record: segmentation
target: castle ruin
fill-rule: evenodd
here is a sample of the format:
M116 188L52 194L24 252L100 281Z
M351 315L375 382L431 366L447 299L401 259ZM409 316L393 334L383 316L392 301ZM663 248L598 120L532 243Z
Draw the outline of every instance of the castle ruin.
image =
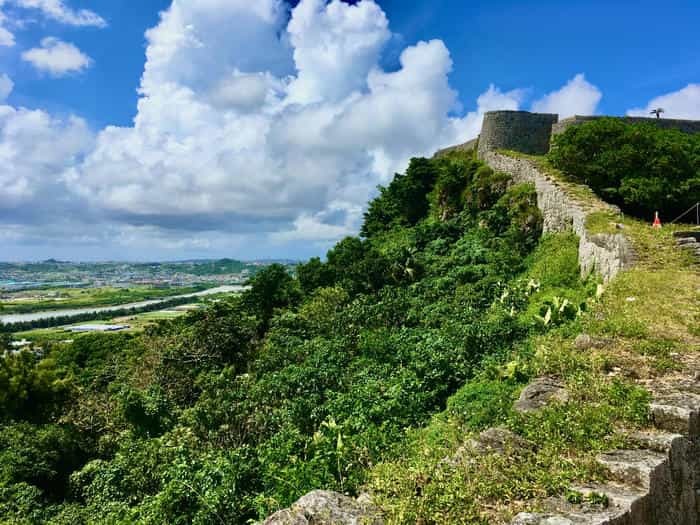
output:
M636 117L576 116L560 120L557 114L534 113L525 111L498 110L485 113L483 121L481 133L478 140L478 154L481 159L488 151L505 150L510 150L533 155L545 155L550 149L551 137L564 132L568 128L582 123L603 118L615 118L627 123L647 123L663 129L676 129L688 133L700 133L700 121L675 119ZM464 149L475 143L470 142L459 148Z

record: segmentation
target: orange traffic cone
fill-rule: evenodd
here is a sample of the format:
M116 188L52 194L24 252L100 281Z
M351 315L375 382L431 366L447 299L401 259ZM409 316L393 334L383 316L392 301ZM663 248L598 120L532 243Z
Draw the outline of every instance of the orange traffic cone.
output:
M653 228L655 228L660 229L662 226L659 216L659 212L655 212L655 218L653 222Z

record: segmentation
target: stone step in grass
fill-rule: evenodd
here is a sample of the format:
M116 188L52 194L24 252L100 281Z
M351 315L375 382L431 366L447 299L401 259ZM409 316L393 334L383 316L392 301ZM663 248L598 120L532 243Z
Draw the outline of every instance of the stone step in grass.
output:
M677 392L673 393L667 393L655 396L650 406L652 422L657 428L674 433L686 434L693 437L700 435L700 395L690 392Z
M640 525L630 521L624 513L606 510L592 510L589 512L584 511L549 514L551 513L521 513L517 515L511 523L511 525Z
M700 230L698 231L686 231L674 232L674 236L677 240L690 238L696 241L700 242Z
M682 434L666 432L657 430L647 430L643 431L633 432L628 436L631 441L640 448L662 453L668 453L671 448L674 441L683 438Z
M648 489L652 473L668 459L666 454L649 450L639 449L636 450L624 449L599 454L596 458L597 462L609 472L611 479L626 484Z
M648 504L649 498L646 490L619 484L609 483L574 486L566 498L555 498L545 501L544 505L545 511L540 513L530 513L526 512L518 514L510 525L641 525L649 514Z
M604 484L589 484L571 487L572 494L580 495L581 501L590 504L596 504L596 503L612 513L617 513L621 516L627 514L634 520L640 521L642 517L648 515L647 505L649 500L648 491L642 488L609 482ZM570 495L569 500L573 499Z
M655 428L632 432L628 437L631 443L639 448L610 451L597 456L597 462L607 470L610 481L600 484L586 484L572 487L566 498L552 498L543 504L544 511L537 513L525 512L517 515L511 525L659 525L698 525L697 519L688 515L689 509L696 506L697 497L692 495L699 485L700 449L698 443L700 435L700 371L692 376L668 378L661 382L650 382L644 385L652 392L651 419ZM668 509L658 507L659 501L671 501Z

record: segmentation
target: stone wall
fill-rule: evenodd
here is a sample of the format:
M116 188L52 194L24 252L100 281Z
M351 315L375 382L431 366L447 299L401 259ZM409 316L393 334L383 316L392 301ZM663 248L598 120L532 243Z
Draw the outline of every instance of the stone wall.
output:
M680 435L675 438L668 453L668 459L652 473L649 498L649 518L647 523L655 525L698 525L700 521L700 438L696 429L695 434ZM696 418L698 414L697 406L695 412Z
M530 160L516 158L493 151L486 151L480 157L495 170L508 173L516 183L534 183L537 195L538 205L543 215L543 228L545 233L572 230L580 237L579 258L582 276L586 276L595 271L599 272L605 282L613 278L619 271L632 265L634 261L634 252L627 238L621 234L590 234L585 227L586 218L589 212L581 204L577 202L550 177L544 173ZM612 206L608 206L611 210L620 211Z
M579 115L558 121L552 125L552 134L555 135L562 133L571 126L577 125L586 122L603 118L614 118L629 124L633 124L644 123L651 124L663 129L677 129L686 133L700 133L700 121L674 119L638 117L616 117L594 116L577 116Z
M552 127L558 120L558 116L554 114L542 114L523 111L494 111L485 113L478 148L480 155L488 151L501 149L512 150L532 154L546 154L549 150Z
M440 157L448 154L455 151L469 152L473 152L477 147L479 138L475 138L463 144L457 145L442 149L435 153L434 157Z

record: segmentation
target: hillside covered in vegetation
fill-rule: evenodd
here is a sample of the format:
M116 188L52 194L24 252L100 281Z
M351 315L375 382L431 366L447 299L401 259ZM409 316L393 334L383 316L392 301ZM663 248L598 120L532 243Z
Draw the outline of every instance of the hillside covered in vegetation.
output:
M686 329L699 314L692 310L692 278L686 259L672 251L669 231L654 237L633 221L624 222L640 254L640 269L625 274L605 293L594 276L581 281L576 236L566 233L542 236L542 220L531 185L510 185L508 175L494 172L463 151L432 159L413 159L405 174L397 175L369 206L360 237L345 238L320 259L298 266L294 276L277 264L257 273L249 291L177 320L164 322L140 335L89 336L36 353L7 354L0 365L0 523L125 523L172 524L247 523L262 519L311 490L323 488L354 495L369 489L391 523L493 523L513 513L519 502L561 492L569 481L598 475L587 454L621 442L617 428L646 425L648 395L628 375L610 372L638 357L653 374L676 369L670 353L684 351L697 335ZM502 424L539 447L526 453L507 456L487 455L475 461L452 460L472 433ZM569 402L531 415L513 413L512 403L523 386L540 374L556 374L571 390ZM648 321L638 309L668 284L686 311L674 320L675 333L661 333L664 311ZM579 352L571 342L583 330L608 339L617 353Z
M548 329L540 318L554 301L566 297L572 302L562 316L573 317L595 286L579 283L574 240L566 237L540 240L540 218L531 187L507 185L507 179L463 154L435 160L414 159L405 175L398 175L369 207L361 238L346 238L329 252L325 263L316 258L298 268L296 279L280 266L272 266L255 277L249 292L182 320L164 324L141 337L95 337L53 347L43 358L27 353L5 358L2 369L2 514L9 519L39 522L74 523L83 520L164 523L246 522L290 503L306 491L320 486L353 492L360 488L371 465L393 456L408 428L422 426L486 360L496 360L530 333Z

